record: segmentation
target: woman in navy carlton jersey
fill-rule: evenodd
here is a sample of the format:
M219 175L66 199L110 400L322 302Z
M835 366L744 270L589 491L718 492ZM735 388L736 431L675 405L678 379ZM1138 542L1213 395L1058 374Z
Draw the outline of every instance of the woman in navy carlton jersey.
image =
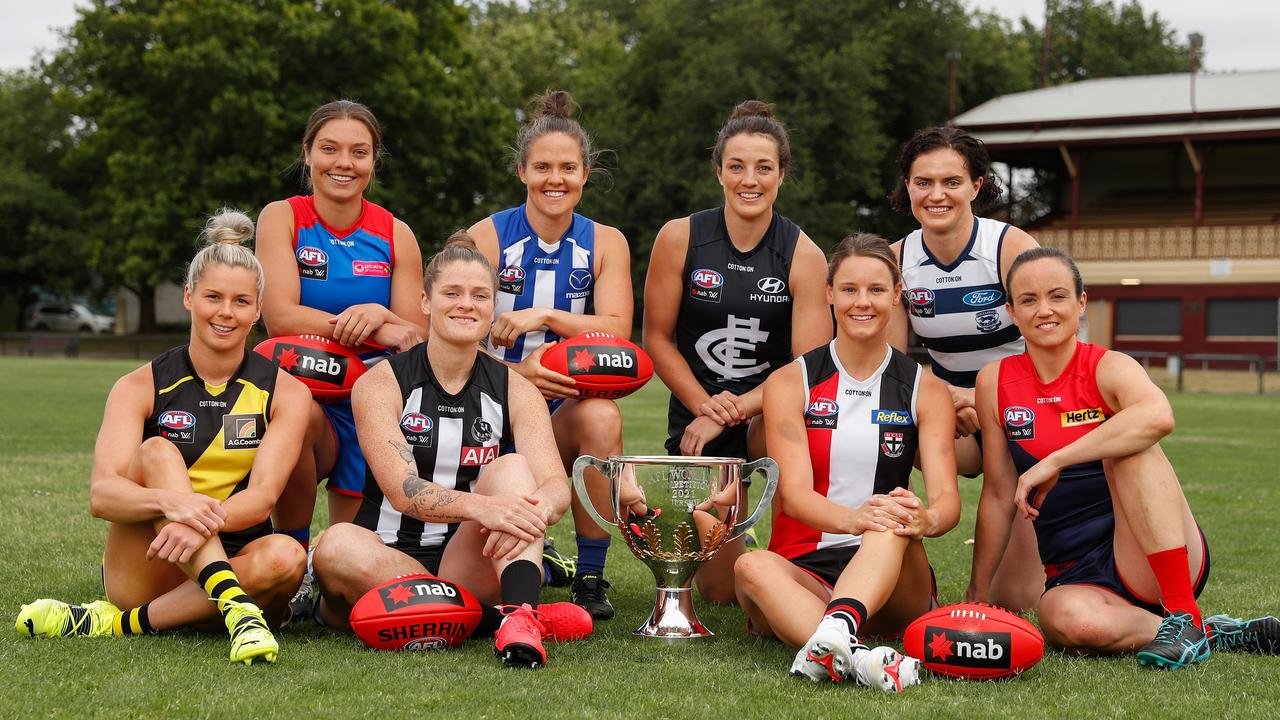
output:
M1174 422L1169 403L1138 363L1124 354L1079 341L1076 333L1087 302L1079 272L1069 257L1054 248L1026 251L1015 260L1006 278L1012 317L1026 339L1026 353L988 364L977 377L977 408L983 431L985 480L979 508L970 596L983 597L1008 536L1015 511L1033 520L1048 580L1037 614L1050 644L1082 653L1099 654L1136 651L1142 664L1175 669L1208 657L1210 648L1275 652L1280 642L1280 624L1273 616L1246 622L1223 616L1202 619L1196 598L1208 579L1209 550L1183 495L1177 477L1157 441L1172 431Z
M474 634L496 633L495 651L505 663L536 667L546 663L543 637L567 639L589 635L592 621L586 611L568 602L539 607L544 531L561 517L571 501L567 478L558 460L547 406L533 384L479 348L494 316L495 271L465 232L457 233L426 267L423 308L429 319L429 341L374 367L355 384L353 398L360 438L371 468L356 521L331 526L317 543L314 562L323 595L319 615L327 626L347 628L350 609L366 591L400 574L430 572L465 586L485 604L486 615ZM514 442L520 453L507 452ZM492 604L503 604L502 615Z
M107 599L78 606L45 599L23 607L17 622L18 632L33 636L128 635L211 622L221 613L232 639L232 661L276 660L279 647L264 623L280 623L302 575L305 557L297 542L271 533L270 513L285 486L305 430L310 397L303 384L244 346L248 335L259 317L264 273L252 253L238 244L252 236L254 224L240 212L224 211L210 220L204 235L212 243L193 258L184 290L184 303L192 315L190 344L168 351L117 381L109 396L95 450L90 497L92 514L111 522L103 558L103 578Z
M383 208L363 198L373 176L382 145L381 129L369 108L346 100L326 103L311 114L302 142L302 158L313 193L267 204L260 216L257 252L269 280L263 310L270 335L318 334L351 346L370 341L397 353L421 341L426 325L419 306L422 277L421 253L411 230ZM302 458L274 519L281 529L306 544L314 503L316 478L329 477L329 522L350 521L359 505L366 467L357 441L349 402L331 402L315 408Z
M618 230L575 213L594 160L589 136L572 116L574 104L568 91L549 91L536 100L529 120L517 137L515 166L527 190L526 202L478 222L468 231L499 274L495 323L485 345L489 351L535 384L551 406L556 442L566 468L582 453L603 457L622 454L622 418L614 400L579 397L573 379L544 368L539 359L558 340L600 330L627 339L632 329L633 303L627 240ZM570 596L599 620L610 619L615 613L606 596L609 585L603 578L609 535L590 518L576 494L572 505L578 552ZM601 492L600 506L608 505L605 478L592 469L586 477L594 492ZM549 565L550 578L557 583L568 579L563 571Z
M890 342L900 350L907 351L908 324L930 353L931 371L948 386L957 415L956 455L959 472L971 476L981 472L982 459L973 389L977 372L985 363L1023 351L1023 340L1006 309L1003 277L1017 254L1038 244L1022 230L1003 222L976 216L974 210L992 206L1000 195L987 151L980 141L957 127L937 127L919 130L903 146L899 156L900 180L890 197L896 210L914 215L921 227L892 246L902 271L907 300L895 309ZM1042 579L1030 523L1018 521L1013 538L987 600L1015 610L1035 608Z
M918 681L918 661L885 648L869 650L855 638L859 629L877 635L899 635L911 621L931 608L934 598L932 575L921 538L942 536L956 524L959 514L953 444L954 414L944 385L887 342L892 308L901 301L901 279L889 245L878 236L860 235L845 239L835 250L828 275L827 294L836 314L836 340L810 351L771 376L764 386L765 429L770 455L778 461L780 512L776 515L769 550L742 555L736 562L737 592L753 633L777 638L799 650L791 672L817 680L856 678L858 683L896 692ZM918 449L927 491L928 507L910 490L911 464Z
M822 252L797 225L773 209L780 187L790 167L791 155L787 133L767 103L753 100L740 103L720 131L713 152L713 167L724 194L724 205L667 222L654 241L645 288L644 343L664 384L671 390L666 447L669 454L756 457L765 455L763 432L752 420L762 412L761 385L769 374L802 353L832 339L831 322L821 285L811 280L823 274L825 262ZM715 603L735 602L731 567L745 547L745 539L720 551L696 576L700 593Z

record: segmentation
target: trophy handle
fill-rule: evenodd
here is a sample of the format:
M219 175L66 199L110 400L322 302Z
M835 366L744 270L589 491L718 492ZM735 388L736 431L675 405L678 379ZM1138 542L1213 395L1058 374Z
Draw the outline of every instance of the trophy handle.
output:
M572 469L572 479L573 485L582 504L589 514L601 527L614 536L623 537L617 525L604 519L599 513L592 500L586 486L584 472L587 467L595 467L609 481L610 485L609 495L616 508L617 502L617 493L616 480L610 476L609 470L610 462L588 455L584 455L577 458Z
M764 457L742 466L741 478L745 479L758 470L764 470L766 482L760 499L752 515L743 522L735 525L734 533L729 540L735 540L743 535L762 518L765 511L769 508L777 486L779 474L777 464L772 458Z

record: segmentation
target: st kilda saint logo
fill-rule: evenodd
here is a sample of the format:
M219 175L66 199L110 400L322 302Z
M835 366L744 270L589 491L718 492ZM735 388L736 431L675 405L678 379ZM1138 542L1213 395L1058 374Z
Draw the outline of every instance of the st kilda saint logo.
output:
M348 358L321 350L291 344L279 343L275 347L272 359L278 362L282 369L294 376L331 384L336 387L341 387L348 371Z
M881 450L886 457L893 458L897 458L902 456L904 448L904 433L900 432L884 431L882 435L882 439Z
M586 345L569 348L568 376L572 377L602 375L617 376L634 378L638 376L638 365L635 350L626 347Z
M805 413L805 419L806 427L813 429L833 429L838 426L839 405L833 400L826 398L817 398L810 403Z
M1003 417L1006 435L1009 440L1029 440L1034 439L1034 413L1031 409L1021 406L1010 406L1004 410Z
M524 270L520 267L515 265L508 265L500 270L497 275L499 292L502 292L515 295L523 295L524 285L526 275Z
M925 625L925 661L956 667L1006 669L1010 668L1011 646L1011 637L1009 632L977 632L961 631Z
M908 291L908 304L911 314L917 317L935 317L935 293L930 288L913 288Z
M327 254L320 248L305 246L300 246L296 252L297 264L300 277L317 280L326 280L329 261Z

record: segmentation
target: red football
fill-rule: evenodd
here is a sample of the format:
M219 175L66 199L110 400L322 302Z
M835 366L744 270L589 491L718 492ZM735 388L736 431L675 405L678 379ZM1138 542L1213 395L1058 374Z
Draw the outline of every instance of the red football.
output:
M271 360L277 361L282 369L301 380L310 390L314 398L322 402L348 398L355 382L366 370L366 366L360 355L374 350L366 346L346 347L329 338L316 335L301 335L272 337L258 344L253 350Z
M642 387L653 375L653 363L645 351L635 344L605 332L591 332L562 340L542 355L541 362L544 367L574 379L580 395L584 397L615 399L626 396Z
M960 603L937 608L923 615L910 624L903 637L904 649L908 655L921 659L924 666L932 672L951 677L971 679L997 679L1013 676L1031 668L1043 658L1045 643L1040 632L1024 618L996 606L980 603Z
M476 629L482 617L481 605L470 592L461 586L425 573L401 576L370 589L352 608L349 619L353 632L370 648L381 650L440 650L457 647Z

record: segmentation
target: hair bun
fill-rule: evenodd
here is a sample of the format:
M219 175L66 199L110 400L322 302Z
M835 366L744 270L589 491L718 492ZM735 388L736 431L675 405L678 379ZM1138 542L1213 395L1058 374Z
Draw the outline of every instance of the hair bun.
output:
M755 117L774 118L773 110L773 106L769 103L759 100L753 99L741 102L734 109L730 117L730 120L747 117Z
M475 241L465 229L459 229L450 235L443 246L442 251L446 249L458 247L459 248L465 248L473 250L479 250Z
M253 238L255 231L254 223L245 213L225 206L208 219L201 233L202 240L209 245L225 244L240 245Z
M568 119L572 118L577 111L578 107L569 91L548 89L533 101L533 116L535 120L540 117L552 117Z

